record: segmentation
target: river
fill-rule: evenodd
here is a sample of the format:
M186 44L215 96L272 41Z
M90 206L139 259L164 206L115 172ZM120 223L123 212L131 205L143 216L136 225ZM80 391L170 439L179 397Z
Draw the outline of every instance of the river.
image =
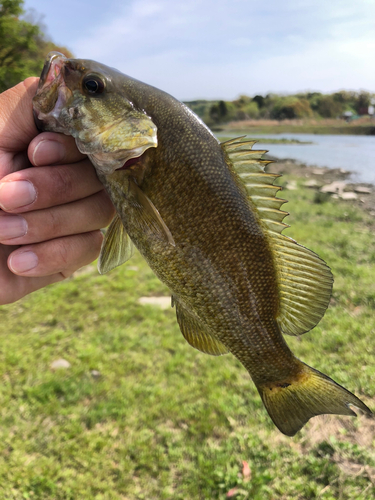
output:
M292 134L294 133L258 135L252 135L249 133L247 137L253 139L262 138L283 139L296 139L300 141L305 141L312 142L312 144L268 144L264 143L253 146L259 150L260 148L268 149L270 155L279 159L292 159L311 166L335 168L340 168L352 172L351 180L355 182L362 182L375 184L375 136L345 135Z

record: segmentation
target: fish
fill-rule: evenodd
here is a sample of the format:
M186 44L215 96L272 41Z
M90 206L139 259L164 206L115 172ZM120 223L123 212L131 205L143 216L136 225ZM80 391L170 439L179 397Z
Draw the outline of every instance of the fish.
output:
M220 143L206 125L185 105L167 93L95 61L67 58L56 51L48 54L33 103L35 120L39 129L63 133L74 137L79 150L88 156L116 209L116 215L105 234L98 262L99 273L103 274L128 260L136 247L157 276L170 290L178 324L186 341L201 352L215 356L231 353L239 360L249 373L274 424L284 435L293 436L313 417L320 414L356 415L356 410L372 416L371 410L353 394L327 376L296 358L285 341L284 335L300 335L311 330L324 315L331 297L333 278L328 265L314 253L283 234L285 212L280 208L286 201L276 196L280 188L275 182L278 175L266 172L264 167L270 162L263 158L266 151L253 149L254 142L241 137Z

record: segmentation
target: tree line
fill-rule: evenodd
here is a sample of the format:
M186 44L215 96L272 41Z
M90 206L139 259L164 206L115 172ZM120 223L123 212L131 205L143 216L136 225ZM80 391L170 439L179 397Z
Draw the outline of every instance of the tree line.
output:
M279 120L301 118L334 118L342 116L345 112L349 112L353 115L367 114L369 106L375 101L375 94L365 91L358 92L342 90L331 94L325 94L317 92L300 93L293 95L266 94L266 96L258 95L251 97L244 95L233 101L226 101L222 100L214 101L200 100L185 102L209 126L231 121L251 119L275 119Z
M4 91L28 77L40 75L46 55L49 51L54 50L64 53L68 57L73 57L68 49L56 45L46 37L38 23L27 20L23 6L23 0L0 0L0 92Z

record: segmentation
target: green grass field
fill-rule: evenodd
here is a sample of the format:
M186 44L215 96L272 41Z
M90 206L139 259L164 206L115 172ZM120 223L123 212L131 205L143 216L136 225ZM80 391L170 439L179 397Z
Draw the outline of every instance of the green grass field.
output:
M1 499L205 500L230 498L260 500L288 499L366 500L375 498L375 420L361 416L357 418L324 416L314 418L293 438L284 437L273 426L245 369L230 355L217 358L201 354L186 343L178 329L174 310L138 304L139 297L168 295L168 291L154 276L138 253L129 262L104 277L99 276L94 265L86 267L73 278L36 293L15 304L0 308L1 332L1 411L0 495ZM335 201L314 204L314 193L301 187L296 191L285 191L280 195L291 200L285 208L293 214L286 220L292 227L285 232L318 253L332 268L335 278L333 297L325 317L314 330L300 338L286 338L297 356L357 394L371 408L375 411L375 255L373 218L350 205ZM58 358L65 358L71 365L69 369L52 370L50 364ZM242 465L246 461L251 471Z
M235 134L241 135L245 132L251 136L255 134L271 134L292 133L342 135L374 135L375 131L375 121L369 117L351 121L348 123L342 120L334 119L311 119L307 118L303 119L279 120L262 119L254 120L246 120L217 125L216 130L224 135L228 132Z

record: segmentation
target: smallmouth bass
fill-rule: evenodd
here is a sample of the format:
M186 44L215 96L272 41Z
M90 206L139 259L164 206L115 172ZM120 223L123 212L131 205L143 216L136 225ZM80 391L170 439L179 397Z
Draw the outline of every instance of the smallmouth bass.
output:
M263 172L267 161L261 158L265 152L252 149L253 142L236 139L220 144L207 127L183 104L164 92L129 77L94 61L65 58L61 53L48 54L34 101L34 112L39 128L74 136L80 151L88 155L118 212L106 233L98 265L100 273L104 273L126 261L132 254L133 244L137 247L157 276L169 287L181 332L189 344L205 353L213 355L233 354L248 371L272 420L281 432L292 437L313 416L325 413L355 415L352 406L370 415L371 411L362 401L328 377L297 359L287 346L283 334L298 335L310 330L320 321L328 305L333 281L329 268L317 255L281 234L286 225L282 222L287 213L279 209L285 201L276 197L275 175Z

